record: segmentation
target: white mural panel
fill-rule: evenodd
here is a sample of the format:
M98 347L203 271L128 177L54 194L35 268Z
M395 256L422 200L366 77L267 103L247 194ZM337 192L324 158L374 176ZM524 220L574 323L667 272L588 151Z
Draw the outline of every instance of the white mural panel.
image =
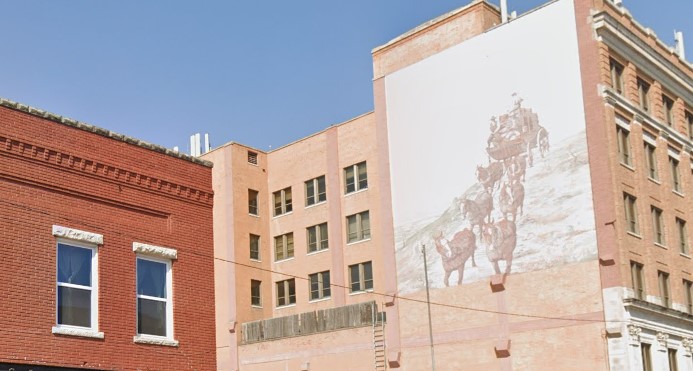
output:
M430 287L452 286L484 279L495 273L515 273L544 269L563 264L596 258L596 242L575 25L572 0L560 0L385 77L398 281L400 294L424 289L422 245L427 247Z

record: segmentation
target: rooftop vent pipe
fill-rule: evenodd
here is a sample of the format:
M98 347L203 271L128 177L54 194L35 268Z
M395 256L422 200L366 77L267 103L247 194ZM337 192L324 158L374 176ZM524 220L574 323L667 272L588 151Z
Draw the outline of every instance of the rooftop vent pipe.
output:
M674 34L675 44L675 48L676 52L681 59L685 60L685 53L684 44L683 33L680 31L675 31Z
M507 0L500 0L501 19L502 23L507 23L508 21L508 13Z
M622 6L622 0L613 0L613 3L618 6Z

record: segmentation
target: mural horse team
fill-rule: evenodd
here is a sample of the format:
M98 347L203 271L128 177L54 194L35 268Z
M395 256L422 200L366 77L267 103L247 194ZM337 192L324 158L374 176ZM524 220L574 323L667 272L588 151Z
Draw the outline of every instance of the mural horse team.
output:
M477 241L485 246L485 253L496 274L501 274L499 261L505 261L505 274L510 274L512 265L513 255L517 242L517 226L518 218L524 215L525 183L527 167L532 167L534 163L534 150L542 158L549 152L549 136L547 130L539 124L538 115L530 109L522 107L522 100L514 93L515 103L511 110L497 118L493 116L490 121L490 133L487 144L488 165L477 165L475 174L478 182L475 186L479 190L473 198L465 198L460 201L461 217L468 222L469 227L455 233L451 239L446 239L441 230L432 236L436 250L440 254L445 275L444 282L445 286L449 286L449 279L453 272L458 271L458 285L462 283L466 262L471 258L473 267L477 267L474 255L477 248ZM497 220L493 219L494 210L496 215L501 217Z

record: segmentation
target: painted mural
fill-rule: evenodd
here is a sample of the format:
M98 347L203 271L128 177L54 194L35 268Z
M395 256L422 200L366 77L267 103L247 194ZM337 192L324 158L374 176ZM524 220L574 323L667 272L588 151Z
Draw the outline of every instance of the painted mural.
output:
M556 44L554 39L576 40L572 1L562 0L548 5L531 14L484 34L386 77L386 91L399 293L415 292L424 288L422 245L427 251L430 286L436 288L454 286L485 279L494 274L511 274L543 269L596 258L596 242L576 42Z

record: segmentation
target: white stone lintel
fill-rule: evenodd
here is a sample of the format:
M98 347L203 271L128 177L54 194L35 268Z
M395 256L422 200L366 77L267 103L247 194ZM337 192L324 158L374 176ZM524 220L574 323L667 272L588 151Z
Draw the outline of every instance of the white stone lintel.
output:
M66 227L61 226L57 225L52 225L52 232L53 236L94 244L103 245L103 235L99 234Z
M177 259L177 250L175 249L163 247L142 243L137 242L133 242L133 251L137 253L168 259Z
M104 333L96 331L89 329L83 329L77 328L65 327L54 326L52 329L52 334L71 336L83 337L100 339L104 339Z
M155 336L137 335L132 338L134 343L144 344L157 345L175 347L179 347L179 342L176 340Z

